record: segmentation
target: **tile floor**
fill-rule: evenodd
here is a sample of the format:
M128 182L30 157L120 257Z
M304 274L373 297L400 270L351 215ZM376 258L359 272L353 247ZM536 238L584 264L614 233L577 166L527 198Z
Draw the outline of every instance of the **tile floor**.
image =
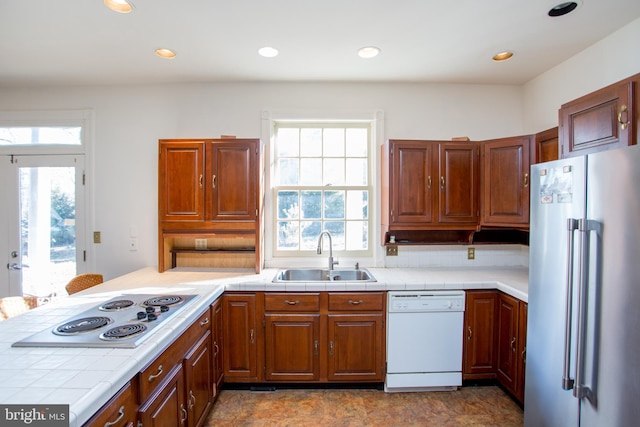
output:
M466 387L453 392L399 393L386 393L380 390L364 389L297 389L269 391L265 392L244 390L223 390L207 420L205 427L232 426L341 427L346 426L350 427L459 426L495 426L506 427L523 425L523 410L499 388L494 386Z

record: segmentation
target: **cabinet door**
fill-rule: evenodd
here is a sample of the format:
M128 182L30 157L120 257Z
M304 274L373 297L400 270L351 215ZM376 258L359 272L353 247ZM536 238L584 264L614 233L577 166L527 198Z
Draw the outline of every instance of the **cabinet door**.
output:
M224 376L223 351L223 332L222 299L220 298L213 304L212 309L213 318L212 331L213 368L213 372L212 395L215 400L223 384Z
M167 380L161 388L149 398L145 404L140 408L139 415L139 420L144 427L166 427L185 426L188 418L184 395L184 380L182 366L180 363L170 373L167 377Z
M212 374L211 347L211 333L207 331L186 356L184 362L186 385L186 400L188 412L188 427L195 427L202 426L205 421L212 404L211 391Z
M266 351L265 356L266 380L275 381L315 381L319 379L320 314L266 314L265 319L265 335Z
M467 143L440 143L439 148L439 170L440 176L438 184L439 188L439 222L454 224L477 224L478 218L478 181L479 177L478 164L478 143L469 142Z
M528 304L520 301L519 306L518 344L517 349L517 391L516 396L521 403L524 404L525 383L526 361L526 348L527 334Z
M225 140L209 142L207 149L207 170L208 182L206 186L209 195L208 200L208 219L213 221L238 220L244 220L255 221L257 217L258 179L259 140Z
M223 340L225 349L223 353L225 381L241 380L246 381L256 380L258 372L257 366L257 340L256 317L256 294L230 294L223 296L223 305L224 331Z
M559 159L559 151L558 126L536 134L535 143L531 153L532 153L531 164L543 163L546 162Z
M517 299L505 294L500 294L499 301L498 324L498 353L497 376L498 381L509 391L515 395L518 386L516 378L517 372L517 341L518 327L519 303Z
M626 82L621 84L608 87L585 96L562 106L559 113L560 127L560 139L563 158L581 155L597 151L617 148L633 144L633 135L635 124L631 101L633 97L633 88L634 82Z
M383 322L383 314L352 314L348 315L328 314L328 379L332 381L384 381Z
M529 166L530 136L525 136L488 141L483 144L483 196L482 203L483 209L482 224L491 225L528 225L529 219Z
M498 294L494 291L467 291L466 296L464 341L463 350L463 379L482 379L495 378L496 364L497 360L496 345Z
M203 141L181 141L161 140L159 144L160 149L159 158L159 221L201 221L205 220L204 207L204 189L205 147Z
M432 188L436 185L437 175L434 170L433 161L435 157L433 152L437 145L426 141L404 141L402 142L391 142L390 147L390 177L391 181L390 186L391 197L390 204L390 223L398 225L411 223L428 224L433 223L433 195Z

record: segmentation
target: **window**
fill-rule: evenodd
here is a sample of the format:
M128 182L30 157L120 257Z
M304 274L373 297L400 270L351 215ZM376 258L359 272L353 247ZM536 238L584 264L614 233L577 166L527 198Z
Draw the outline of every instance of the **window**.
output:
M325 230L332 234L333 251L345 251L354 255L370 254L369 237L371 233L369 216L371 188L370 142L371 138L371 127L369 123L341 123L337 124L321 123L295 123L277 122L275 128L274 188L275 212L274 218L276 234L274 245L276 255L299 255L307 252L315 254L319 234Z
M24 126L22 127L0 127L0 145L81 145L82 142L81 135L82 126L64 127L60 126L56 127L38 127Z

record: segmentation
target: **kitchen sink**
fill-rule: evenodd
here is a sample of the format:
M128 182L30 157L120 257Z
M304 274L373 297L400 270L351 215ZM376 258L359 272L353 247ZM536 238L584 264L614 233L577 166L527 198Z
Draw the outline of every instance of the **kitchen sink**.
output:
M336 269L332 270L313 268L297 268L289 269L279 270L272 282L314 282L337 281L375 282L377 281L369 271L365 269Z

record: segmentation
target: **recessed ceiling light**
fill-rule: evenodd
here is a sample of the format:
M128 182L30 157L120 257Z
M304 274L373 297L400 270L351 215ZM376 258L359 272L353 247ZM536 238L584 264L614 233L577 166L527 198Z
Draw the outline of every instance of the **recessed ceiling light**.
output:
M367 47L363 47L358 50L358 55L362 58L366 58L366 59L375 57L376 56L380 53L380 49L376 47L372 46L365 46Z
M563 2L550 9L548 13L549 17L557 17L565 15L571 12L576 9L578 5L577 2Z
M258 50L259 55L263 56L264 57L270 58L274 57L278 55L278 50L272 47L268 46L264 47L263 47Z
M117 12L122 13L129 13L133 11L133 4L126 0L104 0L104 4L110 9Z
M513 52L507 51L503 51L505 52L501 52L493 56L493 61L499 62L508 60L509 59L514 55Z
M162 58L167 59L171 59L175 58L176 54L172 50L164 48L160 48L156 49L155 53Z

